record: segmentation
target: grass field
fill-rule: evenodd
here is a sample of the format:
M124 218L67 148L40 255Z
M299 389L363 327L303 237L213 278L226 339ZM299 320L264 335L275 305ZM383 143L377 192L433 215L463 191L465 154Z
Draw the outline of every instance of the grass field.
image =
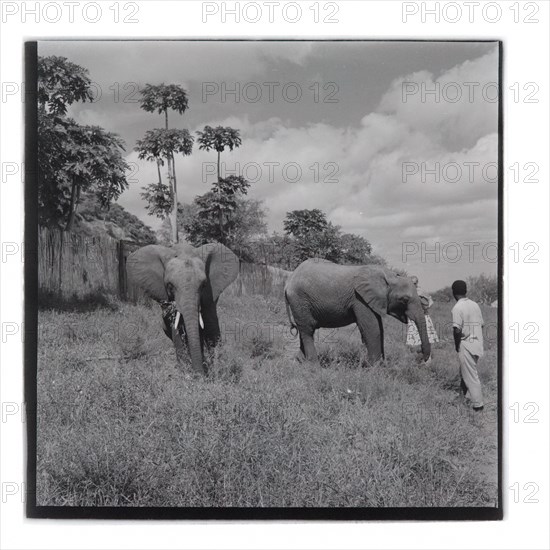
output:
M39 315L37 504L41 505L94 506L496 506L497 494L497 378L496 309L483 308L486 325L486 353L479 366L486 404L483 413L473 413L459 394L458 365L449 323L452 304L435 303L431 315L443 341L435 345L433 363L428 367L416 363L415 355L405 347L405 326L386 316L386 366L361 368L365 356L356 327L319 331L317 339L321 368L293 361L299 343L290 334L283 302L258 296L236 298L221 295L219 312L224 339L211 360L210 377L200 380L176 368L173 346L160 329L159 307L105 302L98 308L81 308L77 311L41 310Z

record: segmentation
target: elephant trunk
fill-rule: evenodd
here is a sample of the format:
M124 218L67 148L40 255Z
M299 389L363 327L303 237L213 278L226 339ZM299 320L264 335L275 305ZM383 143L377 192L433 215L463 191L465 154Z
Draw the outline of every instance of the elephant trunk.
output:
M421 346L424 359L426 361L431 357L431 346L428 335L425 315L422 307L420 303L410 304L406 315L416 324L421 340Z
M176 298L176 303L178 311L182 314L187 340L187 344L193 369L197 372L202 374L206 373L204 365L201 339L199 323L199 305L196 299L189 300Z

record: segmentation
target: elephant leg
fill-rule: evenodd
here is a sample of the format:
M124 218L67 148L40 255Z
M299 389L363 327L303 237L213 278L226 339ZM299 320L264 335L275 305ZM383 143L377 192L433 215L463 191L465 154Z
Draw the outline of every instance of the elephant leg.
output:
M215 346L221 338L221 333L218 319L216 303L211 300L203 299L201 302L201 315L203 320L204 328L201 333L202 334L204 343L209 347Z
M314 334L317 327L317 323L310 310L307 303L290 294L287 297L292 315L291 321L297 329L299 333L300 343L300 350L296 357L300 361L304 360L318 363L318 358L313 339Z
M384 338L384 329L382 320L381 316L375 314L376 317L378 322L380 335L381 355L383 360L385 359Z
M318 363L318 358L316 350L314 344L314 329L303 329L299 327L300 335L300 349L304 356L306 361L309 361L314 363Z
M382 320L380 316L374 313L369 307L361 303L355 307L355 312L356 320L361 336L363 342L367 348L367 357L368 365L371 366L384 359L384 344L383 340L384 336Z
M296 359L300 362L303 362L305 359L305 350L302 337L300 333L299 338L300 344L300 348L296 355Z
M306 333L303 337L302 332L300 332L299 341L300 339L300 349L296 355L296 359L300 362L307 360L316 362L318 360L316 350L313 342L314 340L313 335L309 336Z

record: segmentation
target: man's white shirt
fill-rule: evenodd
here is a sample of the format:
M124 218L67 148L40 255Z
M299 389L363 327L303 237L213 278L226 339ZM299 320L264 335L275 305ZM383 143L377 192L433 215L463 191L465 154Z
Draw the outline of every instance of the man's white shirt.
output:
M483 326L484 322L479 305L466 297L462 297L455 305L452 310L452 315L453 327L459 328L462 333L461 345L473 355L483 356Z

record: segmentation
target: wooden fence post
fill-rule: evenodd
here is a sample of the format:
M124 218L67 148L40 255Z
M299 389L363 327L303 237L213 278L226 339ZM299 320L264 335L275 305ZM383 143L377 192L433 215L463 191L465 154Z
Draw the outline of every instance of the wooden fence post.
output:
M119 296L121 300L125 301L128 299L127 292L127 281L125 261L124 252L124 241L121 240L117 242L118 262L119 289Z
M63 263L63 259L64 237L64 231L60 231L59 249L58 278L58 285L57 290L60 296L62 293L62 283Z

